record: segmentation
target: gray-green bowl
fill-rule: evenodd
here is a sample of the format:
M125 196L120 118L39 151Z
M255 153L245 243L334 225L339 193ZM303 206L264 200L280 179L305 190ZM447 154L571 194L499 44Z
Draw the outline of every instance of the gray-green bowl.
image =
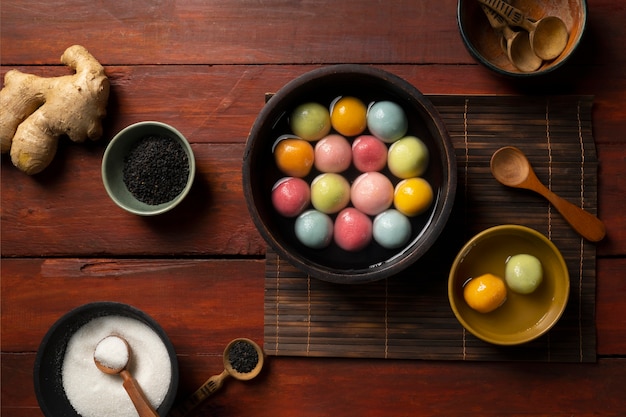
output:
M154 121L144 121L129 126L120 131L110 142L104 154L102 162L102 179L106 190L110 197L118 206L131 213L143 216L151 216L164 213L174 208L186 197L192 186L195 175L195 161L193 152L189 143L183 135L173 127L163 123ZM167 202L153 205L140 201L130 192L123 179L124 160L134 145L143 138L150 135L168 136L178 141L186 152L189 165L188 177L184 189L173 199Z

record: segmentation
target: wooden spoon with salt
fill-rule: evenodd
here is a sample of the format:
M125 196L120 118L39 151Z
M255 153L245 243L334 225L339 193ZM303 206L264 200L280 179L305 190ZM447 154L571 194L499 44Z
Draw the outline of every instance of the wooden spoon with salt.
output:
M101 340L96 347L94 354L94 361L97 368L104 373L113 375L118 373L123 379L123 385L135 407L140 417L159 417L159 415L149 402L140 386L127 369L131 355L131 349L127 341L121 337L115 335L111 335Z

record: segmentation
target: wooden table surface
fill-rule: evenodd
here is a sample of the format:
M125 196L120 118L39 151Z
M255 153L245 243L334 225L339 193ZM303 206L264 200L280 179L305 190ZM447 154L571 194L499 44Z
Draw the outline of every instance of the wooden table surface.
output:
M237 336L264 342L264 258L266 246L247 213L241 185L242 154L249 129L264 104L264 93L276 91L293 78L319 66L336 63L367 63L405 78L426 94L594 94L593 123L599 163L598 216L607 224L607 237L597 245L597 363L584 364L269 357L261 377L248 383L231 381L192 415L202 416L442 416L473 415L618 416L626 411L626 217L623 212L626 202L626 4L621 0L589 0L588 31L579 52L560 76L538 84L517 84L494 75L473 60L461 42L456 23L456 0L338 0L334 1L236 0L27 1L2 0L0 21L2 78L11 67L48 77L70 73L58 60L68 45L83 44L104 66L112 87L101 141L79 145L63 139L53 163L43 173L30 177L13 168L6 154L1 157L1 412L8 417L41 416L32 385L33 363L39 343L50 326L69 309L94 301L109 300L131 304L155 318L167 332L177 351L180 368L179 398L185 398L210 376L221 371L224 345ZM107 143L123 127L142 120L158 120L175 126L190 140L197 159L197 180L188 199L172 213L152 218L141 218L122 211L108 198L101 181L100 162Z

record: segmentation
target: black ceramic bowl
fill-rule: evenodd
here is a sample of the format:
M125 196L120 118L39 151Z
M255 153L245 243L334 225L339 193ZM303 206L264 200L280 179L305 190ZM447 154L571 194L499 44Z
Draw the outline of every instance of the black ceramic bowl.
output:
M430 101L408 82L390 73L368 66L346 64L320 68L304 74L288 83L271 98L259 114L250 132L244 153L243 168L243 181L244 193L250 214L261 235L280 256L313 277L330 282L353 284L379 280L400 272L424 255L438 238L447 221L453 205L456 187L456 166L454 150L446 129L437 111ZM275 210L271 201L271 190L276 181L284 176L277 168L272 153L272 146L280 135L291 133L288 118L293 109L301 104L312 101L328 106L338 96L354 96L366 103L387 100L395 102L402 107L408 118L408 135L418 136L426 145L430 155L429 167L423 176L431 185L434 192L434 199L428 211L411 219L412 235L407 244L397 249L386 249L374 242L359 252L346 252L333 243L325 249L310 249L299 243L294 232L294 220L280 216ZM350 182L359 174L352 166L344 175Z
M562 67L568 62L581 41L586 27L587 15L587 0L556 0L548 1L526 0L509 0L508 2L531 18L538 19L545 16L556 16L564 22L568 30L569 37L565 50L556 59L544 62L538 70L531 72L523 72L516 68L509 60L501 45L500 36L491 26L478 0L458 0L457 15L457 21L462 39L469 53L481 64L498 74L515 79L530 79L550 74Z
M161 340L167 351L171 366L171 376L169 388L165 397L157 411L160 415L166 416L172 406L176 396L179 378L177 357L172 344L164 331L155 320L143 312L129 305L112 302L96 302L81 306L65 314L48 330L41 343L36 356L34 368L34 385L36 397L43 414L47 417L80 417L69 402L63 386L62 377L62 366L69 340L80 328L94 319L109 316L119 316L131 318L145 324L155 332ZM122 381L120 376L120 386Z

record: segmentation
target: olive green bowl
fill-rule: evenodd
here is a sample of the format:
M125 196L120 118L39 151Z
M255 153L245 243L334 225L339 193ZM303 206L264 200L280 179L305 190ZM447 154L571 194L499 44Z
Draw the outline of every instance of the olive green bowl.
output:
M501 225L484 230L469 240L460 251L454 261L449 275L448 288L449 302L456 317L466 330L484 341L499 345L516 345L528 342L539 337L547 332L558 322L568 302L570 284L567 266L558 248L544 235L533 229L518 225ZM504 279L507 258L517 254L529 254L538 258L543 267L543 279L536 291L526 295L518 294L507 288L507 301L491 313L481 313L474 310L465 302L463 294L464 286L470 279L489 272Z
M144 121L129 126L120 131L110 142L104 154L102 162L102 179L106 190L111 199L120 207L133 214L144 216L152 216L164 213L176 207L188 194L192 186L195 175L195 161L193 152L187 139L177 130L173 127L163 123L154 121ZM176 140L182 147L186 154L189 165L188 174L185 187L176 197L165 203L151 205L137 199L129 190L125 183L123 174L125 159L133 147L141 140L148 136L167 136Z

